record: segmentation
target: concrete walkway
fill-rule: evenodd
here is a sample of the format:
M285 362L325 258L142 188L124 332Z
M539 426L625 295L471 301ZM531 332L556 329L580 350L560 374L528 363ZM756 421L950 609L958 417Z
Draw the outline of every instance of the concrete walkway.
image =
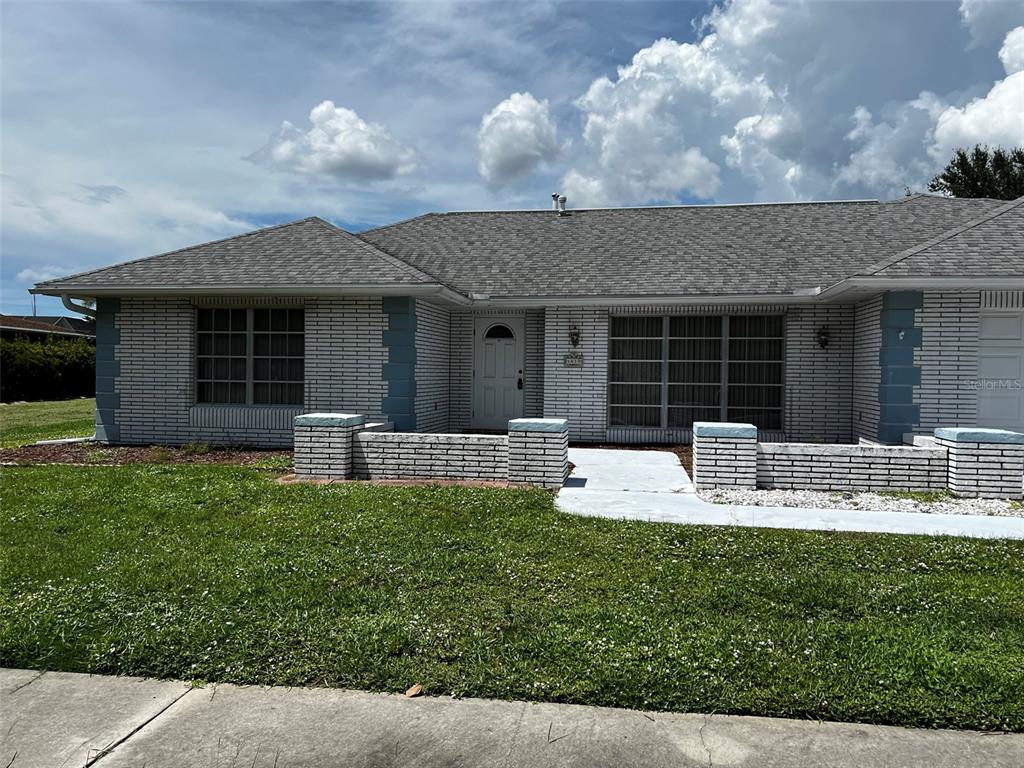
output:
M652 713L581 706L446 698L414 698L331 689L265 688L219 685L196 689L179 682L0 669L0 765L4 768L66 767L131 768L273 768L488 766L579 766L583 768L635 766L676 768L744 766L862 768L876 766L959 768L965 765L1019 768L1024 750L1024 735L987 734L747 717Z
M711 504L698 497L694 486L674 454L667 451L652 451L570 448L569 458L576 468L556 498L556 505L564 511L579 515L660 522L907 534L934 534L984 538L1024 538L1024 518L896 512Z

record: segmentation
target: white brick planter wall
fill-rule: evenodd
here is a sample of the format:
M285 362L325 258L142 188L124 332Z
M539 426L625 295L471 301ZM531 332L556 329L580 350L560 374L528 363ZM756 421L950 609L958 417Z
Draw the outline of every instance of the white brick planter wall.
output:
M699 488L755 488L757 473L757 428L750 424L736 424L705 422L695 422L693 426L693 460L694 482Z
M830 491L924 491L949 488L955 495L989 498L1021 499L1024 482L1024 434L992 429L936 428L934 445L899 446L756 443L756 428L749 424L697 423L694 427L693 460L694 481L699 489L728 488L755 488Z
M874 491L897 490L917 491L940 490L946 488L946 450L942 448L802 444L796 443L762 443L758 445L757 466L757 486L761 488L833 491Z
M504 435L467 435L416 433L385 433L363 432L353 436L353 476L360 479L437 479L506 480L508 471L508 437Z
M430 479L507 481L555 489L561 486L568 472L568 422L563 419L520 419L509 422L509 435L479 435L381 432L366 424L365 416L348 414L307 414L295 418L295 470L297 475L338 479Z
M565 419L517 419L509 422L508 449L508 478L510 482L531 484L554 489L560 488L568 475L568 425Z
M967 428L940 428L935 430L936 442L948 449L948 486L955 495L969 497L1021 499L1024 482L1024 434L995 429Z

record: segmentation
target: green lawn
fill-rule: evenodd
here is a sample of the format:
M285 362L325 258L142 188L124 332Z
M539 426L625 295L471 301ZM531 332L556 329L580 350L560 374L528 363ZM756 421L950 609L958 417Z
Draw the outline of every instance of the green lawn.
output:
M580 518L558 513L544 491L368 485L277 485L266 472L240 467L134 466L113 467L21 467L0 469L0 654L6 666L267 684L309 684L400 691L419 681L427 693L559 701L652 709L744 713L928 726L1024 730L1024 542L661 525Z
M0 448L16 447L44 439L89 436L94 432L95 398L82 398L62 401L46 401L26 403L0 404Z

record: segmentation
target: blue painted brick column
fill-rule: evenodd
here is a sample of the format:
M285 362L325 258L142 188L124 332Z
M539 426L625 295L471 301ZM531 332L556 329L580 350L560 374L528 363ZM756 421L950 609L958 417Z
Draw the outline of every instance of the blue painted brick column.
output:
M394 424L396 431L416 431L415 402L416 389L415 374L416 350L415 344L416 326L415 299L408 297L382 297L382 308L388 322L383 341L388 351L388 360L384 367L383 374L388 388L383 403L383 411Z
M115 350L120 341L120 332L115 323L116 316L120 309L120 300L116 298L99 298L96 307L96 399L95 434L98 441L114 443L119 442L119 428L116 421L116 412L120 406L120 400L116 390L116 382L120 372L120 364L115 357Z
M880 368L880 381L878 389L879 419L877 439L884 444L900 444L904 433L911 432L920 420L920 406L914 403L913 388L921 383L921 368L914 364L914 350L922 346L922 330L916 326L915 312L923 306L923 293L919 291L893 291L883 295L880 317L881 343L879 356Z

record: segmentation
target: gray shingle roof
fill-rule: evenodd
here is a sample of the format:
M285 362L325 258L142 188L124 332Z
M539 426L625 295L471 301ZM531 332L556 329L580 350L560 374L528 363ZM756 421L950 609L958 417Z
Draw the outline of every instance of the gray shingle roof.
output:
M851 276L1024 275L1024 206L991 200L951 199L920 195L885 203L873 201L571 210L564 218L549 210L429 214L354 236L316 217L38 284L35 291L77 292L154 289L213 290L447 286L466 294L487 294L494 297L687 296L775 295L832 285Z
M873 275L887 277L955 277L1024 276L1024 197L999 207L985 215L923 244L902 253L888 263L869 273Z
M436 285L435 278L379 250L367 242L317 217L312 217L294 222L262 229L246 234L40 283L37 289L70 291L79 288L170 288L174 287L205 288L229 287L244 288L318 286Z
M476 212L431 214L362 233L363 239L438 278L459 291L509 297L707 295L780 294L832 284L918 244L1002 206L1005 202L979 199L949 199L923 195L887 203L871 201L818 203L569 210L569 216L560 217L553 211Z

